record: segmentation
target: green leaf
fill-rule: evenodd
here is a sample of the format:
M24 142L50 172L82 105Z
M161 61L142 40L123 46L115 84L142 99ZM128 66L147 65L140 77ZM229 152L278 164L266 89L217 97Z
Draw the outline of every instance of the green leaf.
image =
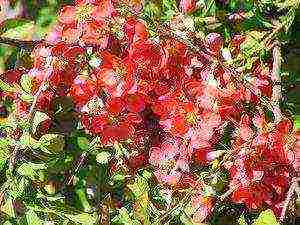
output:
M24 148L37 149L40 147L40 143L35 139L27 132L24 132L21 137L20 139L20 143L22 144Z
M83 208L85 212L89 212L91 208L91 207L89 203L87 198L86 189L84 188L79 188L75 190L75 192L77 196L79 201Z
M152 2L148 2L144 7L143 12L143 16L147 19L154 20L159 18L160 14L160 9L158 5Z
M228 182L228 177L226 173L224 172L216 172L210 181L211 186L217 191L219 192L223 190L225 186Z
M300 130L300 115L296 115L295 118L295 120L294 121L296 130Z
M45 121L50 119L50 117L45 113L38 111L36 111L34 115L32 126L32 133L36 133L37 129L37 128L39 125L40 124Z
M9 147L11 142L11 140L7 138L1 138L0 141L0 171L4 168L8 158L9 158L9 149L10 151Z
M56 14L55 7L45 7L41 9L40 9L38 14L37 23L37 32L40 37L44 37L49 31L49 30L51 27L56 21Z
M145 178L141 176L137 176L135 179L133 184L126 185L132 192L136 201L135 202L135 207L134 216L140 220L138 221L142 221L144 225L150 224L149 213L148 215L149 207L149 198L148 193L149 189L148 180ZM150 175L146 174L145 174L147 178Z
M215 0L208 0L210 1L206 1L206 8L204 14L204 16L211 15L215 15L216 9L216 7Z
M128 211L125 207L121 207L123 208L119 209L119 213L115 218L114 217L112 222L115 223L125 225L141 225L141 223L136 220L133 220L130 216Z
M44 134L39 140L41 150L42 150L50 154L53 153L58 153L63 151L65 144L64 136L59 134Z
M6 22L2 29L2 31L4 31L1 35L1 37L14 39L27 40L32 40L33 36L33 35L35 32L35 25L33 21L30 21L17 19L15 20L10 20Z
M77 142L78 146L81 150L88 150L90 145L90 142L88 138L83 136L81 136L77 138Z
M34 96L30 94L26 93L22 93L20 97L20 99L24 101L24 102L31 103L33 102L34 98Z
M28 177L33 180L36 180L40 178L39 170L43 170L47 168L46 167L44 163L40 164L30 163L23 163L17 170L17 171L20 175Z
M13 188L11 188L11 195L14 199L21 198L24 194L26 189L30 184L30 182L27 177L22 177L19 179L14 180Z
M284 28L285 32L288 32L289 29L293 23L295 16L295 9L291 8L286 15L280 17L279 19L282 24Z
M16 89L12 86L8 84L0 79L0 90L7 92L14 92L15 90Z
M242 26L243 30L263 29L269 29L273 28L273 24L267 20L258 12L254 8L254 10L247 13L247 17L241 24L241 28Z
M144 178L140 176L137 176L135 179L133 184L128 184L127 186L132 192L135 198L137 199L142 195L149 190L148 181Z
M182 213L182 216L181 214L180 219L183 224L184 225L198 225L194 223L193 223L189 217L184 213Z
M21 86L25 92L30 93L28 94L32 93L32 86L33 88L32 78L27 74L23 74L21 77L21 78L20 82Z
M178 12L177 5L175 0L163 0L162 3L162 10L163 14L162 19L164 21L168 21Z
M260 40L250 34L249 34L245 40L241 45L241 50L244 55L248 58L250 58L256 53L260 52L264 47Z
M247 225L247 221L246 223L245 219L244 215L243 215L239 217L238 221L239 225Z
M96 157L96 161L101 164L106 164L108 163L111 156L111 155L110 153L106 151L101 151L103 152L98 153Z
M13 200L12 198L8 198L5 203L1 208L1 211L8 215L9 216L13 218L15 217L15 213L13 205Z
M147 23L151 37L153 37L157 36L157 26L159 25L161 14L162 16L161 9L159 3L155 3L150 1L146 3L143 9L142 16Z
M76 223L78 223L84 225L91 225L95 224L95 223L97 220L97 214L82 213L80 214L74 215L68 214L64 214L64 216Z
M254 225L280 225L277 221L275 216L272 210L269 209L269 210L264 211L260 213L259 217L257 218L253 224Z
M26 212L26 216L27 224L30 225L41 225L45 224L43 222L37 215L33 210L30 210Z

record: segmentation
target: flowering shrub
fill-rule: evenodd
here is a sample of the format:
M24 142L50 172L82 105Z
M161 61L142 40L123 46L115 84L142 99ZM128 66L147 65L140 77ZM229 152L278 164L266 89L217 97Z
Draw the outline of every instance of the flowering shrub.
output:
M62 6L58 11L56 20L42 40L11 39L12 30L3 23L2 41L23 46L30 44L31 63L5 71L1 76L0 86L1 92L1 167L3 175L1 193L1 208L3 223L10 224L66 224L272 224L284 221L296 184L297 168L295 160L293 121L280 110L280 50L275 41L285 34L293 18L281 13L285 10L295 12L297 5L286 1L263 2L249 1L187 1L155 1L78 0ZM221 212L225 204L231 204L238 213L228 222L223 222L229 216ZM278 18L271 18L262 12L273 7L279 12Z

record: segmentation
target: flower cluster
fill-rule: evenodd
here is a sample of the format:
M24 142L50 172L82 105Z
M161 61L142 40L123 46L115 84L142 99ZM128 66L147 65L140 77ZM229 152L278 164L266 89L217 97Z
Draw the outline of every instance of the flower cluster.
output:
M132 171L150 165L154 170L155 177L160 184L172 189L180 189L190 187L197 189L197 194L192 200L196 208L203 207L194 216L195 221L202 222L213 210L213 194L204 194L206 185L196 177L202 170L217 164L220 169L230 171L230 187L237 186L231 197L233 202L244 203L251 209L259 209L265 204L279 212L293 174L292 155L284 145L292 128L289 121L282 121L272 128L261 107L259 95L269 100L272 96L271 77L271 62L262 65L259 61L253 64L251 76L245 78L251 86L241 85L239 74L226 62L237 55L245 38L239 34L231 38L231 52L224 53L225 44L221 35L217 33L209 33L203 41L201 50L196 50L183 41L179 41L171 35L163 38L151 38L145 22L130 15L125 16L117 11L119 1L77 0L74 5L63 6L58 15L58 22L43 44L36 45L32 53L34 60L32 69L7 71L2 77L10 86L20 86L24 88L5 93L1 98L9 98L14 101L17 118L26 119L35 110L47 113L50 119L54 117L54 99L61 97L70 97L74 103L75 115L79 118L82 129L88 134L100 138L101 145L108 148L121 145L131 151L125 160ZM180 6L183 13L192 13L196 8L195 1L181 1ZM234 127L228 145L223 148L222 141L228 127ZM26 87L23 80L30 80L30 89L24 94ZM136 11L143 6L129 3L132 10ZM233 156L234 160L225 161L224 153ZM201 169L195 173L191 168L195 165ZM44 127L43 132L51 127L48 122ZM248 111L249 104L254 108L254 113ZM34 100L26 98L28 94L34 96Z

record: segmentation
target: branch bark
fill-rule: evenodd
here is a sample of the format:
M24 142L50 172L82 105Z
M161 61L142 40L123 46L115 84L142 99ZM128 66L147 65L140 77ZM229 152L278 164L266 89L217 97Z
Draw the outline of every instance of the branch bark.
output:
M297 180L295 177L292 182L292 184L289 189L287 195L286 199L285 199L283 208L280 218L280 222L282 223L285 219L288 208L291 200L295 192L295 190L297 186Z
M15 39L8 38L2 37L0 37L0 42L1 44L5 44L21 48L29 50L31 50L35 47L34 46L43 42L43 40L27 41Z
M281 61L281 56L279 43L275 42L273 49L273 67L271 79L273 82L273 88L271 102L275 119L275 124L279 122L282 118L281 110L280 110L281 90L281 79L280 75Z

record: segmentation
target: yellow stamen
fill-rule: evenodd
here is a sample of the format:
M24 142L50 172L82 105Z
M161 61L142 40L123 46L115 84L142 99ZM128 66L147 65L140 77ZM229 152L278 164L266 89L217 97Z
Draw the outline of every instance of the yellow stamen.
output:
M197 117L196 113L192 111L192 112L187 113L186 117L186 121L191 124L196 124L197 122Z
M83 21L87 20L90 16L90 13L91 15L93 9L92 5L88 4L86 5L84 5L77 8L76 13L76 19L79 21Z

